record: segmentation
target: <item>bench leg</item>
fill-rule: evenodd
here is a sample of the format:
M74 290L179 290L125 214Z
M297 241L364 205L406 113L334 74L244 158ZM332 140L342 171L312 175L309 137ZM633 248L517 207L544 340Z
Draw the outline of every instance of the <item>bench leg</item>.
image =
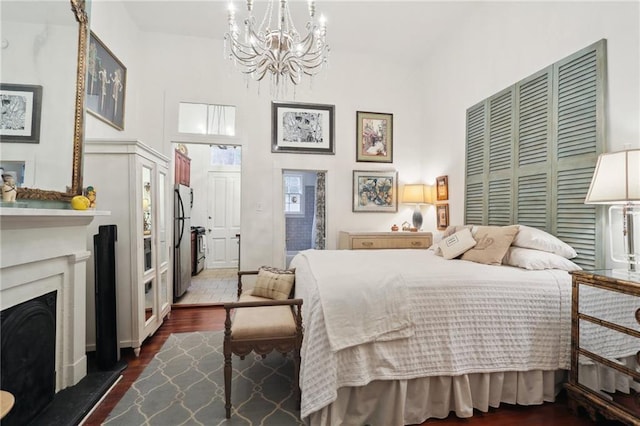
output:
M293 387L293 393L296 403L297 410L301 408L301 394L299 382L299 373L301 360L300 353L300 349L295 349L293 353L294 368Z
M224 350L224 356L225 360L224 365L224 370L225 402L226 418L229 419L231 415L231 380L232 366L231 353Z

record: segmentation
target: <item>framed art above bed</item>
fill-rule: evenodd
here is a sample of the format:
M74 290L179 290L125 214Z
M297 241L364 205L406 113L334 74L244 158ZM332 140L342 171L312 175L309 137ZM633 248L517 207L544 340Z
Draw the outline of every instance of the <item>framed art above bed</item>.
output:
M353 170L353 201L352 212L397 212L398 204L397 195L398 181L398 171L371 171Z

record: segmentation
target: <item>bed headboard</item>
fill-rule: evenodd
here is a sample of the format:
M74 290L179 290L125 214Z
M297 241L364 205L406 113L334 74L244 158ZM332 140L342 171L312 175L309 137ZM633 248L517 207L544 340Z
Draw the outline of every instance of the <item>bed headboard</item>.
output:
M595 43L515 84L467 109L466 149L465 223L481 225L506 225L518 223L542 229L555 235L576 249L578 256L574 261L584 269L593 270L604 266L603 221L603 208L584 204L598 155L604 151L606 83L606 39Z

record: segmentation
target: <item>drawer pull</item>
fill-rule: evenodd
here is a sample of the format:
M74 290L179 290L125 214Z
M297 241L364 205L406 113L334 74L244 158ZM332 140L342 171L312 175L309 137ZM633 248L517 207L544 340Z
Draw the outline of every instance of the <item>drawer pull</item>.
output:
M418 241L412 241L411 244L411 246L416 247L420 247L422 246L422 242Z
M367 247L371 247L373 246L373 242L367 241L363 242L362 241L362 246Z

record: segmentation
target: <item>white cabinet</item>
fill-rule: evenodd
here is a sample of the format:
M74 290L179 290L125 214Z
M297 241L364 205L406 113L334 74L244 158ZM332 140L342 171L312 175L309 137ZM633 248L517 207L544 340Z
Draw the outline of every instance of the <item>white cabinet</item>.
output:
M100 140L90 139L85 141L84 152L84 186L94 186L97 195L96 202L98 209L111 211L111 217L95 220L90 228L89 237L97 233L99 225L117 224L116 258L117 330L120 347L133 347L137 356L145 338L155 332L170 311L171 289L170 251L171 247L170 188L168 170L169 158L136 140ZM95 325L86 327L91 329L87 337L88 348L95 343ZM88 273L88 293L92 293L94 276ZM94 310L94 302L91 296L87 301L88 312ZM88 322L95 316L88 313Z

